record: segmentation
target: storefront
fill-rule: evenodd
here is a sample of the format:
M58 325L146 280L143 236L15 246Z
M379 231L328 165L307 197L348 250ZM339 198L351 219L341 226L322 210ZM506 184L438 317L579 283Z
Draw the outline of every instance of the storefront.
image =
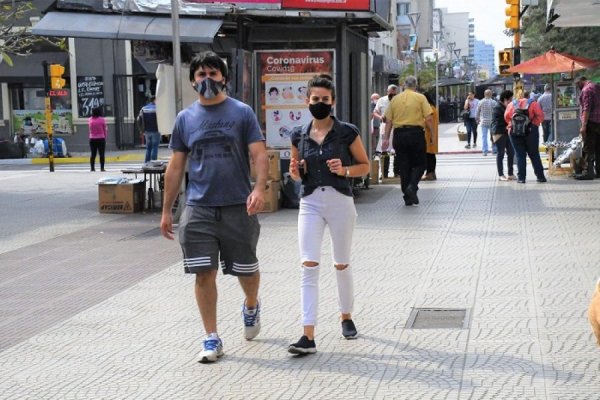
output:
M206 1L184 2L180 11L180 37L184 62L199 51L211 49L227 60L231 70L230 87L232 95L253 106L266 132L268 145L284 148L272 133L282 127L274 125L274 107L266 102L266 89L263 80L268 74L261 62L260 54L288 52L295 59L299 53L326 51L331 59L327 69L335 76L337 91L336 116L357 124L366 136L368 129L368 97L371 89L368 44L368 33L394 29L388 22L391 1L356 0L338 4L327 1L267 0L258 2L229 2L227 6ZM32 31L40 35L69 37L70 95L73 120L73 134L67 139L72 150L87 149L87 118L84 113L90 106L102 105L109 120L111 137L108 148L124 148L137 144L134 120L146 94L153 93L152 82L148 77L134 74L135 57L131 40L159 50L143 58L158 60L166 54L160 54L172 41L171 19L165 14L170 12L170 0L158 0L152 9L145 9L144 2L114 1L111 9L93 10L102 13L78 12L72 9L77 1L58 5L61 9L47 13ZM282 117L295 116L290 122L302 123L309 113L295 100L279 110ZM289 71L282 71L286 79L297 79L293 85L281 85L281 90L301 89L301 81L309 76L289 76ZM318 71L307 69L306 74Z

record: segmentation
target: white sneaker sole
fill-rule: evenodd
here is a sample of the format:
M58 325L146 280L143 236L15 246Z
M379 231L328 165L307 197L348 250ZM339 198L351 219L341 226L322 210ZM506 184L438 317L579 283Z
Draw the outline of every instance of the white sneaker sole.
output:
M223 351L222 350L216 353L212 354L201 355L203 354L201 352L198 357L198 362L203 364L216 362L218 359L224 355Z
M292 354L303 355L308 354L312 354L316 353L316 348L304 348L292 346L288 346L288 352Z

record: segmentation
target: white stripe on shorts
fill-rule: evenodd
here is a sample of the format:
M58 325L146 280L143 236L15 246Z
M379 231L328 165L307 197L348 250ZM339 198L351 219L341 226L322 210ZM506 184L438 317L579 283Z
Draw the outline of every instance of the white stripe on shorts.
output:
M247 264L233 263L232 268L233 271L241 273L249 273L256 272L259 268L259 263L257 262L258 263Z
M210 257L197 257L195 258L184 258L183 263L185 267L190 268L199 267L210 266L211 264Z

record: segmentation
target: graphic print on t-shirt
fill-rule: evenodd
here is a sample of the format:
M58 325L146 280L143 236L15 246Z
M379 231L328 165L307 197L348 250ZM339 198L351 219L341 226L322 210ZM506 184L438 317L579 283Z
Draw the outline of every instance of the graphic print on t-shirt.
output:
M231 130L236 123L233 121L223 121L220 119L214 122L206 120L202 122L198 130L191 136L195 138L191 147L190 156L196 161L203 164L205 163L209 164L218 161L233 158L233 152L234 138L223 131L226 130Z

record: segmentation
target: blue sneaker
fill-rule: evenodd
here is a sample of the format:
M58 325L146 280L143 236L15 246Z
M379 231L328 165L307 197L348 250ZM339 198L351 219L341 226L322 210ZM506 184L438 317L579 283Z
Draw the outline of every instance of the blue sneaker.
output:
M203 363L211 363L216 361L219 357L223 356L223 344L221 340L216 333L212 333L203 341L203 349L198 355L198 362Z
M244 336L246 340L252 340L259 334L260 330L260 302L258 302L256 308L251 309L247 308L245 302L244 303L242 309L242 317L244 324Z

